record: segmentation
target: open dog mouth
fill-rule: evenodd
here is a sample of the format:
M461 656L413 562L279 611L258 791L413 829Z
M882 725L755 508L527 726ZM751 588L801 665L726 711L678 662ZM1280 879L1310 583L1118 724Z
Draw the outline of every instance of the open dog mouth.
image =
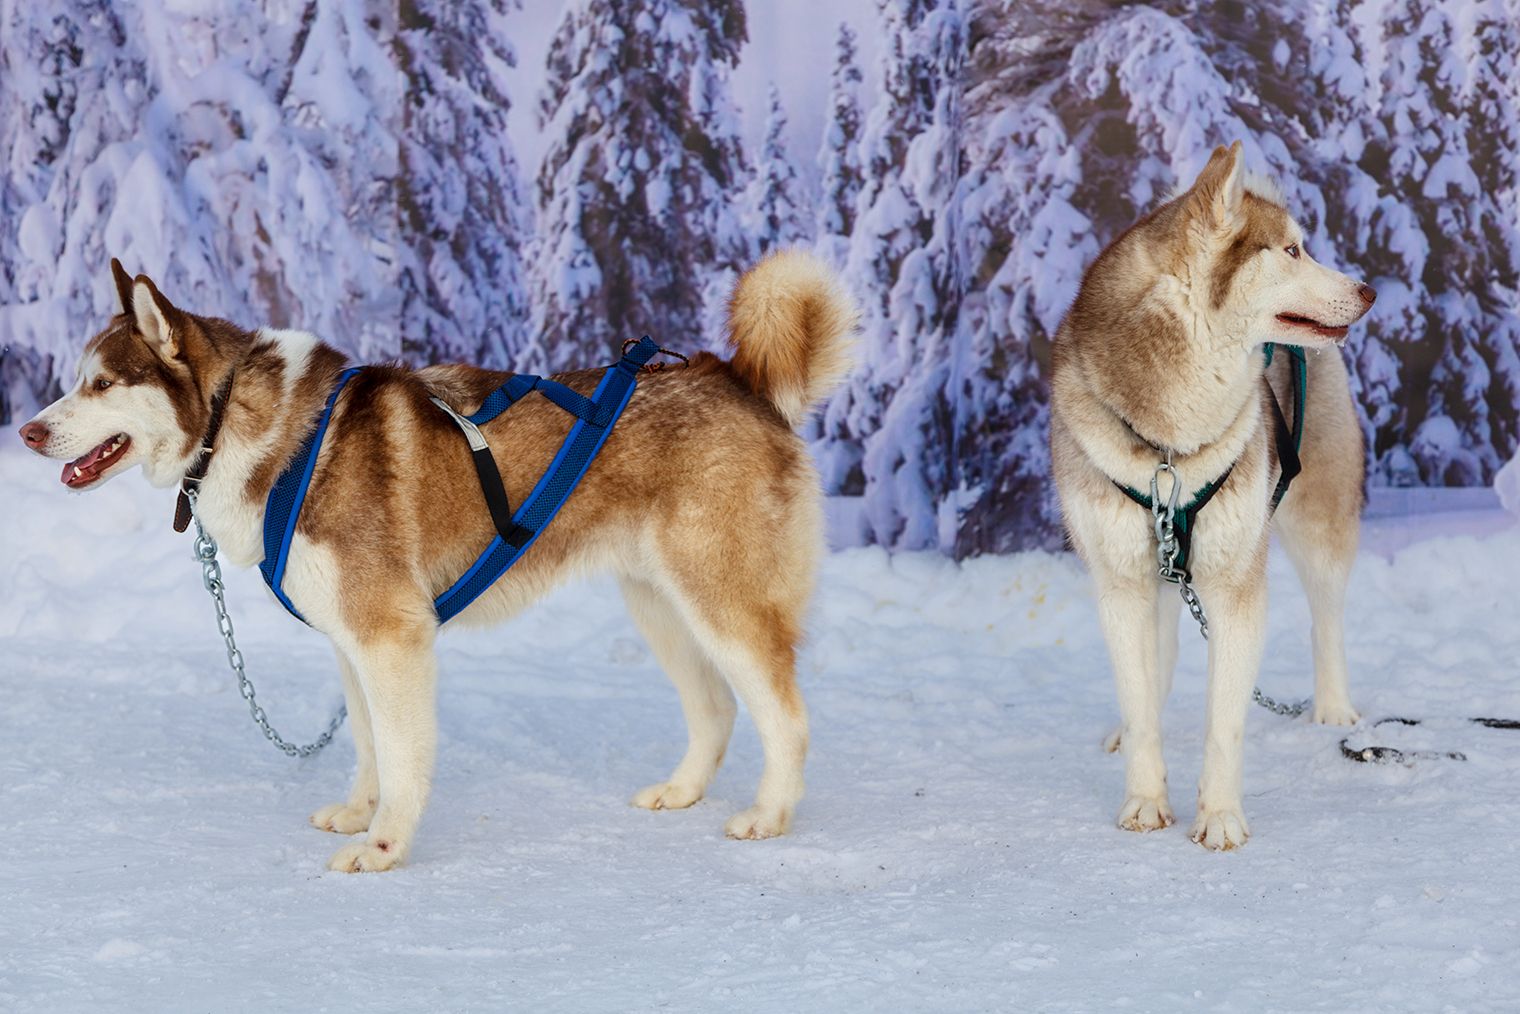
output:
M1346 337L1348 332L1348 326L1332 326L1308 317L1285 313L1276 315L1276 319L1294 327L1300 327L1312 331L1314 334L1329 338L1337 342L1343 341Z
M122 433L109 438L84 455L66 464L63 470L61 481L72 489L81 489L97 481L105 471L118 461L131 445L131 438Z

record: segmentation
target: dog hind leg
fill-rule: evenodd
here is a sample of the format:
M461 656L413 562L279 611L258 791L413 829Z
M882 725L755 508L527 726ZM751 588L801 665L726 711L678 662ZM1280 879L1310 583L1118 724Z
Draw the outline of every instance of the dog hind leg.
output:
M1354 725L1360 716L1350 701L1348 670L1344 639L1344 602L1359 535L1353 523L1350 533L1316 532L1309 537L1287 518L1283 518L1277 528L1281 543L1293 563L1307 594L1311 615L1311 638L1315 675L1313 720L1319 723L1343 726Z
M731 838L762 839L785 834L804 790L803 769L809 742L807 709L795 682L795 650L806 595L764 599L742 603L693 583L672 589L670 596L703 651L743 701L758 731L764 756L764 766L753 806L732 816L723 827ZM761 588L792 584L773 574L774 585L746 581L740 586Z
M1359 716L1350 699L1347 661L1344 640L1344 608L1346 592L1359 541L1359 488L1337 495L1309 484L1293 484L1274 519L1274 528L1284 549L1299 575L1310 604L1312 645L1315 680L1313 721L1325 724L1347 726L1354 724Z
M309 821L320 829L345 834L352 834L368 830L379 800L379 784L376 766L374 742L368 706L357 670L342 649L334 645L344 692L349 722L357 753L357 771L347 802L334 803L323 807L310 816Z
M678 692L688 728L688 748L681 762L666 781L647 786L634 795L630 805L651 809L674 809L688 807L701 798L725 757L737 710L734 693L694 638L688 626L668 599L649 582L625 577L619 581L629 612Z

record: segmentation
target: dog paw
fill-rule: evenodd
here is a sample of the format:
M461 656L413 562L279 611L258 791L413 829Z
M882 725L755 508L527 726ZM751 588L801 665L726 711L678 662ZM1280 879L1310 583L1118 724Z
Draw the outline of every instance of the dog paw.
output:
M1105 736L1102 742L1103 749L1108 753L1114 753L1119 752L1122 746L1122 739L1123 725L1121 723Z
M630 805L651 810L688 808L703 797L704 791L703 787L662 782L647 787L639 791L630 801Z
M351 834L367 831L376 808L372 806L361 810L353 808L344 803L335 803L321 808L309 817L310 823L320 829L343 834Z
M1316 700L1313 715L1313 721L1317 723L1336 726L1353 726L1359 719L1361 715L1347 702L1321 704Z
M364 872L376 872L388 870L401 861L402 850L390 843L382 842L372 844L367 842L351 844L337 851L328 862L328 870L351 873Z
M759 840L780 836L787 833L790 815L780 812L753 807L731 816L724 826L724 832L730 838L745 840Z
M1120 828L1141 832L1147 832L1161 829L1173 824L1175 820L1171 807L1165 797L1153 797L1135 796L1127 799L1118 816L1117 823Z
M1244 845L1250 834L1249 826L1239 809L1210 809L1201 807L1190 831L1190 839L1207 848L1222 851L1238 848Z

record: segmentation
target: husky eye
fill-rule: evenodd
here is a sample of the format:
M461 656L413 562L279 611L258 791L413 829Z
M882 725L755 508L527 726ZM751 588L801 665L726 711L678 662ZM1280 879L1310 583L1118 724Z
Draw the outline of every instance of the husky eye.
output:
M102 391L110 387L113 382L103 378L99 378L93 383L93 388L98 391Z
M1300 254L1300 250L1298 244L1294 244L1287 247L1285 251L1291 258L1298 259Z

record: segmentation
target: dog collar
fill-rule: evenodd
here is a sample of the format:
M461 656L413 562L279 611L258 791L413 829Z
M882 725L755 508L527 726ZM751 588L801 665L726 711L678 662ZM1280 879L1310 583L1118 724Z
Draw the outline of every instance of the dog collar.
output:
M183 533L187 528L192 516L190 493L192 485L197 486L206 474L220 428L226 403L235 372L235 368L223 382L213 396L211 403L211 415L208 428L201 442L201 447L194 462L183 477L178 496L173 526L176 532Z

